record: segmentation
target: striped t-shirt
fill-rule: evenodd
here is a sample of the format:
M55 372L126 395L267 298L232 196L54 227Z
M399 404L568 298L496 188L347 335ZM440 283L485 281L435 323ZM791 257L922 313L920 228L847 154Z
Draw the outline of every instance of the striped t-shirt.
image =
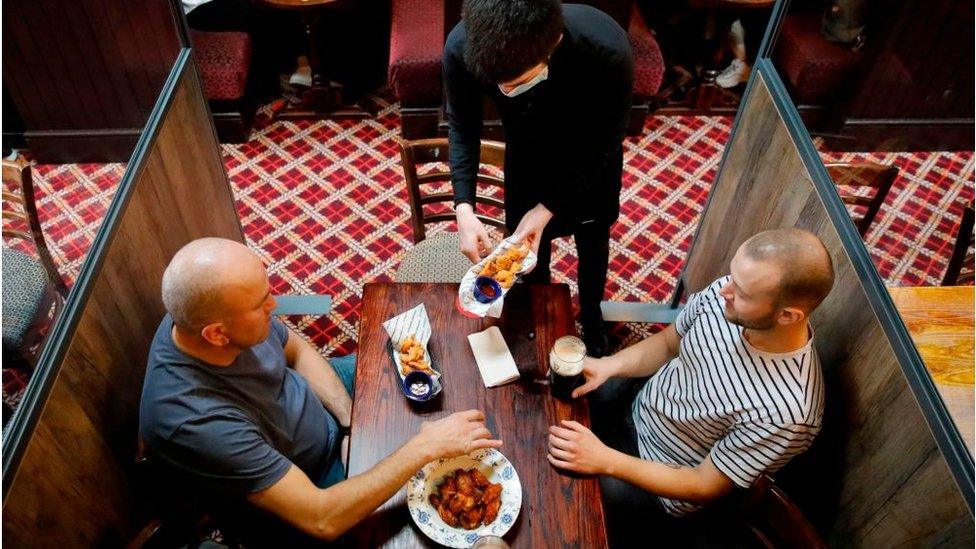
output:
M762 472L775 472L790 459L808 448L821 427L824 397L822 373L812 342L812 335L804 347L789 353L769 353L757 349L747 342L740 326L730 323L723 314L724 300L717 292L731 278L727 276L717 280L704 290L692 296L676 320L675 327L681 338L678 356L660 368L639 392L633 404L633 413L641 459L695 467L710 454L716 467L741 488L747 488ZM679 516L698 509L696 504L661 497L661 501L670 514Z

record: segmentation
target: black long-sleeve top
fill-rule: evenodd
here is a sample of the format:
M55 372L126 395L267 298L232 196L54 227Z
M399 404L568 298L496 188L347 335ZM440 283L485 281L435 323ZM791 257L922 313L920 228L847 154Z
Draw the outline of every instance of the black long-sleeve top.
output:
M450 149L449 157L455 201L473 203L479 159L484 99L489 97L495 104L504 128L506 141L505 180L506 217L511 229L528 209L542 202L563 224L595 220L611 222L618 216L622 166L622 144L633 86L633 57L626 32L609 16L591 6L567 4L563 7L565 26L562 38L550 59L548 79L514 98L503 96L496 83L480 81L464 66L463 53L466 33L463 21L454 28L446 41L443 58L443 71L447 97Z

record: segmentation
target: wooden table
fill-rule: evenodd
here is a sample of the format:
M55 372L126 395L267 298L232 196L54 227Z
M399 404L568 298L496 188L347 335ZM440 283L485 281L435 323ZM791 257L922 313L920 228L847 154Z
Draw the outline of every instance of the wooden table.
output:
M891 287L889 292L944 402L971 454L974 453L974 431L976 427L974 420L974 403L976 399L974 381L974 287Z
M553 468L546 459L548 427L564 418L590 424L585 399L568 403L551 398L545 379L549 350L557 338L575 332L569 291L567 285L517 285L507 296L502 319L471 319L460 314L454 307L458 284L412 284L370 283L364 289L359 335L359 350L348 469L351 477L367 470L414 435L423 421L440 418L454 412L474 408L484 410L491 433L505 442L500 451L514 464L522 484L523 500L519 517L505 538L514 547L575 547L598 548L607 546L604 516L596 477L574 477ZM402 395L387 349L388 337L381 322L424 302L433 328L429 351L442 370L444 390L434 401L417 408ZM403 490L346 535L355 547L426 547L435 545L411 522ZM466 336L494 325L500 328L520 370L521 379L508 385L485 389Z

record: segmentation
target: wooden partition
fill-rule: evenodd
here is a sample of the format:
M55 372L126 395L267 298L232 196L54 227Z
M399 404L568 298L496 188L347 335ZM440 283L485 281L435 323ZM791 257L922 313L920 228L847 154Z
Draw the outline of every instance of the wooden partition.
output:
M162 272L175 252L190 240L212 235L243 241L243 235L198 76L189 49L182 50L175 65L73 291L4 444L3 536L9 547L122 547L143 525L146 498L134 483L133 468L137 437L138 408L149 346L164 311L160 295Z
M170 0L4 0L3 5L3 85L11 100L9 106L17 109L33 159L43 163L88 162L124 162L129 159L158 97L160 90L181 47L175 17L182 18L182 13L172 10Z
M811 451L786 467L780 480L811 518L831 546L879 547L943 545L972 547L974 532L972 509L972 456L957 453L962 444L931 385L925 387L926 374L848 216L825 172L770 62L761 60L743 103L685 270L688 292L699 291L716 278L728 273L729 262L740 244L755 233L771 228L800 227L818 234L830 252L836 269L836 283L830 295L812 317L815 341L827 381L827 404L823 431Z

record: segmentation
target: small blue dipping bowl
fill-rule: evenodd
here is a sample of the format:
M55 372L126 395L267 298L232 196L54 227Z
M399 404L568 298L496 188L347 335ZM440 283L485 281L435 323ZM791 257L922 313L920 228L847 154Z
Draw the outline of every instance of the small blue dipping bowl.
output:
M413 371L403 378L402 390L409 399L422 402L431 398L435 393L434 382L430 375L421 371Z
M502 289L499 283L493 278L485 276L480 276L475 279L473 293L476 300L481 303L486 304L491 303L501 297L502 293Z

